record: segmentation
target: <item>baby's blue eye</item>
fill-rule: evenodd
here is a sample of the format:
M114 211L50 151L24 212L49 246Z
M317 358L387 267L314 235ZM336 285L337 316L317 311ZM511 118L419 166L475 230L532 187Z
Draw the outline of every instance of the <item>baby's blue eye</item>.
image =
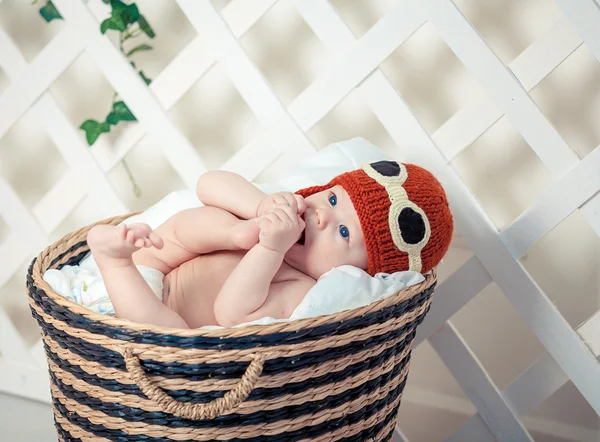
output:
M343 225L342 224L339 228L340 234L343 236L341 237L348 238L349 236L349 231L347 227Z
M329 201L332 206L335 206L337 203L337 198L335 194L331 194L330 198L329 196Z

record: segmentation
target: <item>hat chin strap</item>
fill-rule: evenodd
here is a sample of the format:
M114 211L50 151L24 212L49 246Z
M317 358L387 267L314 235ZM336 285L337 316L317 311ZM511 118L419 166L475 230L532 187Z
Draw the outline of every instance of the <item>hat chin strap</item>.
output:
M409 259L409 270L412 271L419 272L420 274L422 267L422 263L420 255L420 254L421 253L412 251L408 253Z

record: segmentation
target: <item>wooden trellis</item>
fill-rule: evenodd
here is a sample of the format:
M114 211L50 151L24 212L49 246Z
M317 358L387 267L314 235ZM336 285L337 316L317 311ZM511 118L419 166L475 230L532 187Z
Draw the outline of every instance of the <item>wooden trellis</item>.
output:
M233 0L219 14L209 0L180 0L176 1L198 34L147 88L108 38L99 33L96 16L82 1L53 0L65 20L65 26L29 64L12 41L0 27L0 65L11 82L0 98L0 138L27 112L34 112L70 169L33 209L29 210L5 178L0 176L0 215L11 231L0 245L0 287L8 282L24 263L49 243L49 235L88 194L98 198L107 217L128 210L109 183L106 173L145 136L152 138L185 184L193 188L199 173L207 169L197 151L169 119L166 113L206 71L218 62L261 125L261 136L244 146L221 167L253 179L285 151L303 158L316 151L305 134L356 88L397 145L409 153L414 148L442 167L439 173L452 201L458 232L476 254L440 285L431 313L421 327L415 345L428 340L479 411L446 440L453 441L533 440L521 419L570 380L600 416L600 311L575 331L518 260L544 236L577 209L600 237L600 147L580 160L536 106L528 93L583 43L600 63L600 8L594 0L554 0L564 16L506 67L450 0L402 0L358 40L327 0L289 0L334 58L331 66L287 106L283 106L238 41L276 1L272 0ZM505 115L552 175L554 183L511 224L499 232L477 200L455 172L450 161ZM490 97L459 111L431 136L422 127L401 96L379 69L380 64L426 22L430 23ZM494 281L548 352L502 392L451 322L452 315ZM92 152L83 145L80 136L48 92L48 88L83 51L91 57L140 122L124 133L115 152ZM47 373L41 343L29 349L0 306L0 390L43 401L49 401ZM407 440L398 428L396 440ZM210 54L198 41L210 45Z

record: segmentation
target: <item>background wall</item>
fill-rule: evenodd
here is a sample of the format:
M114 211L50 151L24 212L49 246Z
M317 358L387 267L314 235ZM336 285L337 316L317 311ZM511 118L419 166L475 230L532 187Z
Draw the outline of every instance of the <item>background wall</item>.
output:
M402 97L424 130L440 147L449 146L462 136L451 121L490 100L490 93L455 54L432 23L426 22L379 65L380 71ZM552 187L557 180L507 117L502 116L485 131L462 145L447 164L457 173L498 231L503 231ZM600 308L600 234L577 208L521 256L519 263L575 330ZM328 69L334 68L339 53L327 48L310 27L292 1L278 1L238 40L285 108ZM262 134L261 124L219 63L215 63L164 112L210 169L222 167L237 151ZM531 330L529 319L521 315L493 281L451 317L454 326L500 391L506 388L539 359L547 356L546 348ZM533 102L580 161L586 158L600 143L600 65L587 45L578 43L562 63L529 90ZM136 122L102 136L92 148L85 147L85 133L77 131L83 149L90 149L125 208L141 211L173 190L185 187L185 182L166 159L156 137L142 136L134 142ZM461 427L477 410L431 344L424 340L414 351L411 370L398 424L409 440L440 441ZM578 38L553 0L454 0L455 4L501 62L510 67L518 66L520 54L558 25L568 28L565 32ZM0 138L0 174L29 210L42 212L45 195L72 170L34 111L24 113ZM536 441L600 441L600 418L570 380L521 419ZM88 118L103 119L110 108L113 89L93 55L84 50L52 83L47 91L74 128ZM211 47L211 42L200 36L177 2L136 1L155 30L154 51L137 53L135 61L151 79L159 78L192 42L201 55ZM402 159L407 146L399 146L356 88L305 133L317 150L333 142L357 136L364 137L394 157ZM19 48L26 62L31 62L66 27L65 21L56 20L46 25L37 12L40 6L17 0L0 1L0 27ZM33 347L40 332L30 315L23 289L25 270L32 255L28 250L19 270L0 287L0 304L26 343ZM399 4L391 0L331 0L331 4L356 38L363 38L375 24ZM67 218L58 220L47 233L50 241L106 215L96 197L86 196L76 202ZM474 253L459 231L439 273L442 282L472 258ZM298 156L282 154L255 178L257 182L276 179ZM99 0L90 0L87 5L100 20L107 12ZM135 197L122 156L141 190L141 197ZM0 95L10 87L9 76L0 69ZM0 217L0 242L9 237L10 229ZM226 11L230 1L211 1L217 10ZM205 61L186 58L190 72ZM80 185L75 177L66 187Z

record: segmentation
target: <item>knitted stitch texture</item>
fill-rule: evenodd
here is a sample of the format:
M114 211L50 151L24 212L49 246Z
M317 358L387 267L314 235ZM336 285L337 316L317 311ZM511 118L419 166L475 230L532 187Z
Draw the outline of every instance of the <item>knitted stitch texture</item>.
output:
M418 166L390 161L381 161L366 165L362 168L339 175L323 186L315 186L298 190L297 194L306 197L340 184L347 192L358 216L365 240L368 257L368 267L366 271L372 276L379 272L392 273L397 271L414 270L424 274L437 266L447 251L451 241L453 232L453 219L445 192L439 181L428 171ZM411 259L407 250L416 256Z

